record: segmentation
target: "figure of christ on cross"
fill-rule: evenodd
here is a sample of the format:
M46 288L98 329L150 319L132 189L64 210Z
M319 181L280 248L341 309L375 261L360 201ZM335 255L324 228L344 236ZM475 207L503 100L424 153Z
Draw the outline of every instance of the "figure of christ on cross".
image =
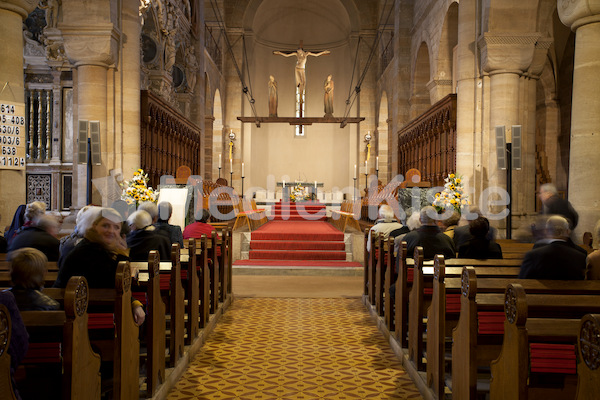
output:
M279 55L286 57L296 56L297 60L295 68L295 72L296 86L299 88L300 98L302 100L306 84L305 69L306 62L308 56L313 56L318 57L318 56L330 54L329 50L322 51L317 53L315 53L308 51L304 51L303 47L303 43L304 42L300 41L299 48L295 51L290 53L286 53L279 51L274 51L273 54Z

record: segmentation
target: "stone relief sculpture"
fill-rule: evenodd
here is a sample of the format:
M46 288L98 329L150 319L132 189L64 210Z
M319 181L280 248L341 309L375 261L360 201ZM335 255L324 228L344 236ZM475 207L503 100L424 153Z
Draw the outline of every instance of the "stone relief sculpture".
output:
M62 3L62 0L44 0L39 2L39 8L45 9L45 13L46 23L48 28L57 28L58 20L59 9Z
M269 117L277 117L278 98L277 87L277 83L272 75L270 75L268 84L269 100Z
M324 83L324 107L325 117L329 117L333 116L333 103L334 87L334 83L332 79L332 75L328 75Z
M192 94L194 91L196 80L196 75L199 68L198 62L195 53L195 48L192 46L187 46L185 61L186 61L186 77L188 85L188 91Z

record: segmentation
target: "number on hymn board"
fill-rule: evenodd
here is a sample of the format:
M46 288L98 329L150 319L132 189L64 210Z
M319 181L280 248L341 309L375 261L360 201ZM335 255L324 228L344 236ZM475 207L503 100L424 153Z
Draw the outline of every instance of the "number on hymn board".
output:
M13 105L5 104L1 104L0 107L0 112L3 113L10 114L14 114L15 112L15 106Z

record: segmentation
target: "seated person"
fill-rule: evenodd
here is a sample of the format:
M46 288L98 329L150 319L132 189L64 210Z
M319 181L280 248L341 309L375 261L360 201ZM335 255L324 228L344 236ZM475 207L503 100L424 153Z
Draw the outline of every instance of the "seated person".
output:
M63 265L59 270L57 278L53 287L65 288L71 276L84 276L87 280L90 288L115 288L115 281L116 271L119 261L129 261L127 245L120 235L121 227L121 216L115 209L96 207L86 212L81 224L80 229L84 233L84 237L67 256ZM136 300L131 300L135 324L140 325L144 322L145 316L141 303Z
M469 222L470 233L473 237L460 247L458 253L458 258L483 259L502 259L502 255L501 246L497 243L487 238L490 226L487 218L481 216Z
M396 220L393 209L388 205L384 204L379 209L379 219L375 221L375 223L369 232L367 244L367 251L371 251L370 247L371 245L371 237L375 238L380 237L385 240L389 237L392 232L398 233L397 235L408 232L408 228L406 228ZM403 227L406 230L402 231Z
M586 260L586 254L579 251L570 246L567 241L570 234L569 223L567 219L561 216L556 215L548 218L546 223L545 230L548 239L548 243L542 246L532 249L526 253L522 263L520 272L519 279L541 279L564 280L583 280L585 276Z
M450 237L452 240L454 237L454 230L458 225L460 219L460 215L457 211L453 211L451 215L447 218L444 218L437 221L438 226L439 226L443 233Z
M183 247L183 236L182 232L181 227L177 225L173 225L169 224L169 220L171 217L173 210L171 203L166 201L158 203L158 214L157 221L153 224L157 229L159 233L162 233L168 237L172 244L175 243L179 243L180 246Z
M394 254L397 256L401 243L404 239L407 233L415 230L421 227L420 219L420 213L411 208L411 212L406 221L407 232L395 236L394 243Z
M201 211L196 213L195 217L196 221L193 223L186 226L183 232L183 238L187 240L191 238L200 238L205 234L209 239L211 236L213 231L216 231L215 227L207 223L210 218L210 214L208 210L202 209ZM217 247L217 256L220 256L220 247Z
M152 220L150 214L143 210L138 210L131 214L127 220L131 230L127 237L127 245L129 248L129 258L133 261L147 261L150 250L158 250L161 261L169 261L171 258L171 244L169 239L164 235L159 233L156 228L152 225Z
M600 279L600 250L595 250L587 256L586 263L586 267L587 279L593 279L595 280ZM596 238L600 238L600 221L598 221L595 227L594 231Z
M417 230L407 233L404 237L404 241L407 242L407 253L408 257L412 257L417 246L422 246L424 253L424 260L432 260L436 254L442 254L446 259L455 258L456 253L453 241L448 236L443 233L437 224L436 219L438 215L436 209L431 206L426 206L420 211L419 218L422 225Z
M475 206L471 205L472 206L465 207L457 227L454 230L454 234L453 238L454 244L457 249L464 244L469 240L472 239L472 235L470 234L469 221L483 215L479 208ZM497 236L497 229L493 227L490 227L487 237L488 240L495 240Z
M17 305L20 311L38 311L55 310L59 309L59 303L55 300L42 292L45 275L47 271L47 258L42 252L36 249L24 247L9 253L7 258L10 262L10 274L13 287L10 289L15 297Z
M8 353L10 356L10 369L13 389L16 395L16 400L22 400L17 390L13 377L17 368L25 356L29 346L29 336L16 303L14 295L9 291L0 291L0 304L6 306L10 315L11 323L11 332L10 341L8 349ZM3 339L7 339L5 335Z
M86 211L96 206L88 206L90 205L82 207L77 214L76 219L76 224L74 229L71 234L60 239L59 252L58 267L60 268L63 264L66 257L72 250L83 238L83 232L80 231L80 225L84 215Z
M44 214L36 217L32 224L22 228L10 242L8 249L9 252L22 248L27 247L35 248L43 252L47 257L49 261L57 261L59 257L59 241L56 237L58 230L58 221L51 215Z

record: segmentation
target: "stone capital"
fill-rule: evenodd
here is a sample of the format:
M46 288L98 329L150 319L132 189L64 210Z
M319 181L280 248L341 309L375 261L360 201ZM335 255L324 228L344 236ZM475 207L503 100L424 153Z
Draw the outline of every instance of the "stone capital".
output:
M558 0L557 8L560 20L567 26L568 26L574 31L580 26L590 23L595 23L600 22L600 0Z
M59 27L63 34L65 51L71 63L76 67L82 65L95 65L109 67L117 62L120 32L116 30L112 23L99 23L92 25L75 25L59 24Z
M547 59L548 49L552 46L553 42L552 38L548 37L538 39L536 43L533 56L532 61L527 72L527 76L537 79L540 75L545 65L546 65Z
M0 0L0 9L2 9L14 12L18 14L25 20L31 12L35 9L38 4L38 0Z
M495 33L485 32L480 38L478 43L481 53L481 63L483 71L491 75L499 73L514 73L521 74L528 69L532 62L534 55L535 46L541 34L536 32L532 33Z

